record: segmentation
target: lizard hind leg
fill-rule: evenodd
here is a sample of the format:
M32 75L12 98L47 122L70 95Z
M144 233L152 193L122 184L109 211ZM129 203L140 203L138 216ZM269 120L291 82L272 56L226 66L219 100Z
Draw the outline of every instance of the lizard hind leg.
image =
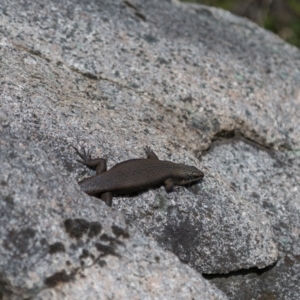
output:
M96 174L99 174L106 171L107 170L107 166L106 159L102 158L96 158L92 159L91 156L90 151L86 151L85 147L81 150L79 150L75 147L73 147L79 156L80 156L81 160L76 160L80 163L92 169L96 169Z
M112 205L112 193L110 192L104 192L106 193L102 193L101 196L101 200L105 202L107 206L111 207Z

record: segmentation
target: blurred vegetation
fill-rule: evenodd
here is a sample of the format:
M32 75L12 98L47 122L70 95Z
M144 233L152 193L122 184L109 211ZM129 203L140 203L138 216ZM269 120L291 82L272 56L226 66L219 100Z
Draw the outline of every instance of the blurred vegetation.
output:
M190 2L202 4L219 7L230 11L235 14L246 17L257 23L257 24L270 30L279 35L283 39L292 44L300 48L300 0L180 0L183 2Z

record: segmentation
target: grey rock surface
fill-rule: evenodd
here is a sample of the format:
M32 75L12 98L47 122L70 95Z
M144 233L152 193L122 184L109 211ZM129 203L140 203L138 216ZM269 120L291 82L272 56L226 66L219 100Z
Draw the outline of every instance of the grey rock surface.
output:
M101 202L96 202L83 194L73 184L66 171L55 158L50 159L44 144L33 137L21 138L27 131L14 132L9 127L1 129L1 164L2 168L1 183L1 261L0 268L2 289L5 288L4 299L27 299L33 297L37 299L151 299L170 298L183 299L225 299L227 298L209 284L195 271L184 265L172 254L164 251L154 242L144 237L133 228L129 228L120 214L108 208ZM49 289L58 286L57 290Z
M191 188L189 192L182 189L173 194L167 195L162 187L159 192L153 191L141 196L140 200L126 199L119 199L115 200L117 206L125 215L128 220L134 220L135 225L141 227L145 233L153 237L165 248L177 254L180 259L195 268L200 272L209 274L222 273L253 267L263 268L275 262L278 254L277 247L273 240L273 232L268 219L259 207L243 200L216 172L210 172L208 168L204 168L206 176L201 186Z
M300 151L275 151L258 146L254 143L240 139L235 139L231 141L216 142L209 153L201 158L205 167L218 166L216 170L226 181L231 182L237 192L243 194L248 202L255 203L265 210L272 225L279 250L279 258L276 264L263 271L255 269L236 273L228 278L221 276L208 276L220 289L226 292L230 299L300 299L300 293L300 220Z
M72 125L81 120L79 116L72 118L73 111L84 106L76 106L74 99L64 104L53 101L51 93L55 88L55 84L50 84L51 80L56 81L57 76L66 76L60 82L70 82L69 88L76 91L76 85L71 82L83 76L61 70L45 61L18 50L4 40L1 41L2 75L0 146L0 162L1 166L0 181L0 228L1 232L0 273L0 283L1 299L176 299L227 299L224 294L205 281L199 273L180 262L175 255L160 248L156 242L144 236L126 222L121 214L109 208L102 202L97 199L89 197L82 192L74 179L74 159L66 158L72 151L70 147L76 140L76 135L71 131L79 129ZM31 80L41 81L36 86Z
M66 1L62 3L39 1L31 3L20 0L12 2L2 0L0 24L1 92L0 113L4 168L0 171L3 178L1 225L3 232L0 278L2 293L37 295L41 298L81 295L86 291L99 296L103 289L95 284L104 276L109 278L109 288L119 283L124 297L149 294L153 299L165 291L165 297L197 295L195 299L225 298L199 275L130 227L130 238L117 238L110 227L115 223L122 228L133 224L201 273L218 274L212 280L233 299L273 296L285 300L284 286L289 286L291 298L299 295L296 272L299 265L297 242L300 228L298 202L299 171L295 166L291 172L288 167L299 147L300 54L298 50L248 21L216 9L164 1ZM70 146L80 144L87 146L95 156L107 156L110 166L125 159L143 156L142 147L150 145L161 158L195 165L206 173L204 181L188 189L181 189L176 193L166 194L163 188L132 197L121 197L114 200L114 206L124 214L127 224L118 213L106 208L96 199L87 197L79 191L76 180L92 173L76 163L74 152ZM276 168L287 176L280 177L280 190L274 177L273 186L256 177L273 177L276 172L271 167L264 169L265 161L257 156L254 148L249 151L253 154L243 168L245 148L236 149L236 156L225 164L212 149L201 162L197 159L217 138L239 135L282 156L283 163ZM127 283L133 279L126 271L132 263L136 269L144 268L141 260L155 251L166 256L165 264L153 266L153 259L145 268L145 275L137 275L130 288ZM105 249L95 246L102 235L110 237L106 241L123 259L111 252L105 256L106 266L84 267ZM66 233L65 219L85 219L86 234L78 240ZM103 234L90 240L87 236L93 222L101 222ZM44 290L46 279L57 273L60 279L55 287ZM145 239L145 246L141 246L137 258L131 258L135 240ZM62 250L61 240L65 248L55 258L47 253L50 244ZM148 277L166 278L154 289ZM256 269L245 278L234 273ZM87 247L90 256L81 258L83 247ZM243 294L244 279L248 283L247 295ZM276 203L280 203L280 210L268 209ZM229 156L235 152L229 148L224 152ZM288 236L287 248L280 245ZM123 281L115 275L121 269ZM171 281L178 268L180 276ZM111 293L102 297L119 297ZM66 261L70 263L62 274ZM171 280L170 287L164 287Z

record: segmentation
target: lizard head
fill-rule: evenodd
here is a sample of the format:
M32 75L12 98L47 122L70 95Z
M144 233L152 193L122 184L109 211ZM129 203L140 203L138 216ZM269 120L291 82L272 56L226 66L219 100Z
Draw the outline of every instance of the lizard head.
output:
M179 177L176 178L176 184L179 185L186 185L191 183L196 182L200 180L204 177L204 173L195 167L194 166L190 166L184 165L185 166L181 169L182 171L182 172Z

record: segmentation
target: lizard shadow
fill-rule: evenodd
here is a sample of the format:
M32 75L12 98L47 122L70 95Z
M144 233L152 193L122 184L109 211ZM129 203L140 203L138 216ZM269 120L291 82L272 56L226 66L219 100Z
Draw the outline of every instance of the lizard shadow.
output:
M120 198L124 197L133 198L138 196L150 190L156 190L158 189L163 185L159 184L158 185L153 187L141 190L136 192L126 193L113 193L113 198ZM169 194L170 193L178 192L178 191L180 187L185 187L183 188L187 189L194 194L198 194L199 189L197 188L195 189L196 186L203 181L203 179L199 179L199 180L193 182L185 185L179 186L175 186L172 191L165 191ZM92 197L94 197L102 201L103 201L101 198L101 194L97 195L92 195Z

